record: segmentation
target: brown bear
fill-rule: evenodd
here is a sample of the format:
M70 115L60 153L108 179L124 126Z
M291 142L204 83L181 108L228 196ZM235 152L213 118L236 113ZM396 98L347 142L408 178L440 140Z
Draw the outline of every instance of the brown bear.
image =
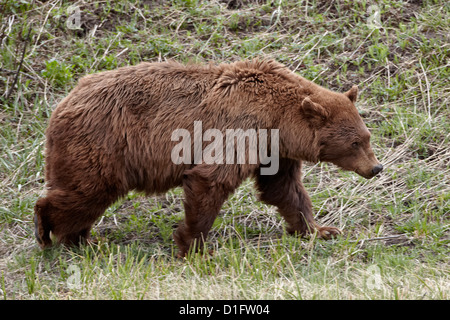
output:
M311 162L328 161L346 170L351 170L366 178L371 178L384 169L374 155L369 142L370 134L354 105L358 90L356 86L343 94L330 91L290 71L287 67L272 60L254 60L225 64L201 66L197 65L184 65L174 62L146 63L85 76L53 112L46 134L46 168L47 196L38 200L35 206L35 234L38 242L43 248L51 245L50 231L59 243L70 245L88 240L92 225L112 203L133 189L149 194L162 193L181 185L184 190L185 219L173 234L179 250L178 256L184 256L192 249L200 249L224 202L246 178L253 177L261 200L278 207L279 213L286 219L288 232L303 235L316 232L320 237L329 238L340 233L337 228L318 225L314 220L311 201L301 181L301 168L303 160ZM260 141L251 145L260 147L266 142L264 154L260 149L259 158L252 157L249 148L239 160L237 147L248 147L251 143L249 133L263 133L266 129L275 135L260 134ZM232 136L226 144L218 143L207 153L213 137L218 141L221 134L228 136L229 130L239 130L246 134ZM229 141L244 140L244 143L231 148ZM275 162L274 170L262 172ZM180 140L186 136L184 147L180 147Z

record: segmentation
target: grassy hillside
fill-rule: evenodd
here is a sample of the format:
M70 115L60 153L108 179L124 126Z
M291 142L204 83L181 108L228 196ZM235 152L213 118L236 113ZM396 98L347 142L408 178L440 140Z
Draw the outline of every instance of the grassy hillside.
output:
M446 1L364 1L335 0L331 1L235 0L84 1L73 7L69 1L9 1L0 4L0 299L285 299L450 299L449 253L450 230L450 66L450 4ZM113 205L94 227L93 234L100 244L73 249L57 247L42 252L35 242L32 218L34 202L44 194L44 132L53 108L76 84L83 75L146 61L173 59L183 62L228 62L255 57L274 58L299 74L327 88L343 92L355 84L360 88L358 108L372 134L373 149L386 169L375 179L367 180L327 164L305 164L304 182L312 198L317 218L322 224L337 226L345 232L336 240L300 239L286 235L283 222L274 208L258 202L252 182L247 180L226 203L213 227L208 244L216 253L211 257L195 255L183 261L174 257L173 229L183 218L182 189L175 189L166 194L149 197L134 192Z

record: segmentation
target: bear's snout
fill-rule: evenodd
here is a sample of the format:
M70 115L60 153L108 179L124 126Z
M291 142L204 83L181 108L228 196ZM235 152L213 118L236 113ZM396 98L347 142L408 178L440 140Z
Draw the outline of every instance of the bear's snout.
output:
M375 166L372 169L372 173L374 176L381 172L383 169L383 165L381 164L379 164Z
M376 161L374 165L367 164L367 166L363 167L358 165L356 169L350 169L366 179L370 179L374 177L380 173L384 168L382 164Z

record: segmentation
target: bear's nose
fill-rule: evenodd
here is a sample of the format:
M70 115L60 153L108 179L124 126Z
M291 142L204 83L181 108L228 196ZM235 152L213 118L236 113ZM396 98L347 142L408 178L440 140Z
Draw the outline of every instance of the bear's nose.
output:
M376 165L374 168L373 166L372 172L375 176L376 175L383 170L383 165L381 164Z

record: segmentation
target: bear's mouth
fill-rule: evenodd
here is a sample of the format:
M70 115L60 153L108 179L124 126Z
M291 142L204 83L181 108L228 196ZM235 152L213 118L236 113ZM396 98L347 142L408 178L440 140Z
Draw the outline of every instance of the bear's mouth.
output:
M355 169L354 172L363 177L367 179L369 179L373 178L376 174L372 173L374 172L367 173L359 171L361 170Z

